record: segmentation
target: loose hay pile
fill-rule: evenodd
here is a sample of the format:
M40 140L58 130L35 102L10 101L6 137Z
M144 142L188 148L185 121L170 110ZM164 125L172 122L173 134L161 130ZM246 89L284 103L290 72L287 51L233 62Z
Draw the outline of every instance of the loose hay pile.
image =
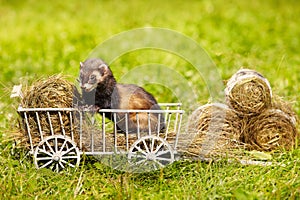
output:
M63 76L59 75L55 75L47 78L39 80L35 82L28 88L24 92L24 97L21 102L21 106L25 108L69 108L73 107L74 102L76 105L80 99L80 95L74 84L66 80Z
M256 115L271 106L272 91L270 85L267 79L265 78L259 73L255 71L246 69L241 69L231 77L227 83L227 86L225 90L226 100L228 105L237 112L243 115Z
M28 88L24 92L23 98L21 102L21 107L26 108L69 108L73 107L73 103L77 104L80 100L80 96L75 86L63 77L59 75L55 75L46 79L42 79L35 82ZM33 112L26 112L26 117L24 113L20 113L22 118L23 123L22 138L23 142L27 142L25 146L29 146L28 131L30 131L33 146L36 146L41 140L43 138L51 135L60 134L64 131L66 135L78 142L78 134L75 134L77 130L75 124L76 116L68 111L63 111L59 112L55 111L48 111L50 112L42 111L37 112L31 111ZM26 119L29 125L28 127L26 124Z
M219 156L230 155L233 149L237 149L242 145L239 141L240 136L242 127L239 122L239 118L235 111L234 111L224 104L218 103L212 104L207 104L198 108L198 109L193 112L190 118L190 125L188 131L190 133L194 133L193 137L193 141L189 145L186 151L187 154L194 155L199 155L203 157Z

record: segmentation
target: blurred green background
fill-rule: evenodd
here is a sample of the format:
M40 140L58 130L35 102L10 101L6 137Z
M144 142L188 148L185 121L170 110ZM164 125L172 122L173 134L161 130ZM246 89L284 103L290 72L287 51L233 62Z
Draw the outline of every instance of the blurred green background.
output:
M156 27L165 28L176 31L189 37L203 47L218 68L222 79L227 79L241 67L256 69L269 79L276 93L287 97L296 100L299 86L299 58L297 48L299 44L299 19L298 15L299 7L297 1L255 1L251 2L243 1L189 1L185 2L179 1L168 2L154 1L58 1L45 2L41 1L5 1L1 0L1 28L0 36L1 42L1 54L0 63L2 67L1 79L2 87L10 88L14 84L18 84L23 77L37 77L59 73L70 75L74 77L78 74L79 61L84 61L96 46L117 34L137 28L150 27ZM206 102L209 96L202 79L193 71L193 67L177 56L170 53L156 50L140 50L122 56L111 65L117 79L119 79L130 70L137 66L149 63L158 63L168 66L183 75L203 95L197 100L201 103ZM162 100L166 100L151 87L152 92ZM8 95L1 92L1 97Z

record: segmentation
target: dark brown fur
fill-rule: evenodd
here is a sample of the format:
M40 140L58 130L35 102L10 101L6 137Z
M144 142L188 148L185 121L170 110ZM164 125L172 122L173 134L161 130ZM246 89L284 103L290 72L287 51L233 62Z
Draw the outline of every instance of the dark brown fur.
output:
M95 106L100 109L118 109L141 110L160 110L160 108L157 104L157 102L153 96L142 88L133 84L121 84L117 83L110 68L101 59L89 59L80 64L80 85L82 89L82 93L84 104ZM159 118L158 114L150 114L150 126L151 132L156 132L159 125L160 129L164 128L164 119L162 115ZM140 113L138 116L139 120L140 130L142 132L149 132L148 117L148 113ZM135 113L129 113L128 132L137 132L137 117ZM116 120L118 128L125 131L125 113L119 113ZM107 116L109 119L114 120L112 116ZM158 126L158 119L161 122Z

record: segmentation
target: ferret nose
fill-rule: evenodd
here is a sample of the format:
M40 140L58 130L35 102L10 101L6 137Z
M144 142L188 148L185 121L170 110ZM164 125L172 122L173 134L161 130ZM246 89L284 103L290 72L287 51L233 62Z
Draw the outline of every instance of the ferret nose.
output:
M86 89L86 87L84 85L80 84L80 88L82 89Z

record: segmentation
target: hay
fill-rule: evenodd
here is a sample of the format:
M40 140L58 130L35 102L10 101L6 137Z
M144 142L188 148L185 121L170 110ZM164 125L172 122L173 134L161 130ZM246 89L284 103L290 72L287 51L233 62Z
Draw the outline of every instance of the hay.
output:
M292 107L291 103L285 100L281 97L276 95L274 95L272 99L272 102L271 109L278 109L282 111L287 115L288 115L293 124L295 124L295 126L298 122L298 118Z
M245 69L241 69L232 76L227 83L225 90L226 100L228 105L237 112L241 115L256 115L260 113L271 106L272 91L269 83L267 79L265 78L259 73L253 70Z
M288 150L292 149L295 145L297 136L297 131L296 127L297 123L297 118L291 107L288 102L284 101L280 98L276 97L272 102L272 107L266 110L257 116L251 117L248 119L242 139L245 142L249 144L249 149L251 150L268 151L281 150L283 149Z
M219 103L215 103L213 104L207 104L198 108L198 109L193 112L189 120L190 124L188 128L188 132L193 139L186 150L186 153L191 155L198 156L208 157L223 156L233 153L233 149L237 149L242 145L239 140L241 132L242 127L238 115L231 109L227 105Z
M24 97L21 102L21 106L25 108L69 108L73 107L73 104L78 104L80 100L80 95L77 89L74 84L66 80L66 78L60 75L54 75L44 79L42 79L35 82L28 88L24 92Z
M288 102L277 96L273 96L269 81L259 73L253 70L245 69L241 69L232 76L228 82L225 90L226 100L226 104L208 104L201 107L194 111L189 120L188 133L181 136L179 143L183 144L182 139L189 138L193 138L192 141L183 152L189 155L204 157L228 156L231 157L243 156L244 150L271 151L281 149L289 150L296 145L298 135L297 130L298 121L297 116ZM181 149L185 146L181 145ZM185 144L189 143L186 140Z
M73 107L73 103L78 104L80 100L80 96L75 86L60 75L55 75L48 78L39 80L35 82L28 88L23 92L24 96L21 102L21 107L26 108L69 108ZM37 112L26 112L28 122L33 146L36 146L41 140L47 136L65 133L65 134L73 139L77 142L79 141L78 134L76 134L78 131L76 127L76 118L75 114L68 111L56 112L58 111L51 111L47 112L43 111ZM26 118L24 113L20 113L23 123L22 132L22 140L27 142L22 144L27 147L29 147L29 138L27 132L29 131L25 123ZM24 140L23 138L28 138L27 140ZM19 138L21 136L15 135ZM40 124L40 127L37 125Z

